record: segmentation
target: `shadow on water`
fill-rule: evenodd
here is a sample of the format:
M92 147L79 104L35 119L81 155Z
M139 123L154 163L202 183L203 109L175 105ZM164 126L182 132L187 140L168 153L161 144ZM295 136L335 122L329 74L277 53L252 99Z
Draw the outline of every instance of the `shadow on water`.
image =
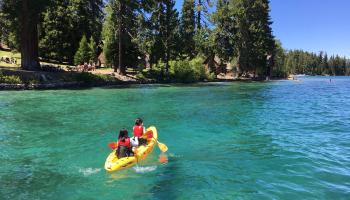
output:
M169 161L162 170L161 173L156 174L158 175L157 180L154 184L154 186L150 189L150 193L154 194L153 195L153 199L160 199L158 200L169 199L167 200L177 199L178 195L178 191L175 189L180 187L179 177L176 175L178 170L178 161L174 158L170 158Z

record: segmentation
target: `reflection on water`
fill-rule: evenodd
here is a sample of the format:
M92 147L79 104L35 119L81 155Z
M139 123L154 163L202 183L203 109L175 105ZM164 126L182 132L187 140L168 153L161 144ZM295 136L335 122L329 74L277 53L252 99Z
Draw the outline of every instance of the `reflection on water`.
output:
M166 154L162 152L159 156L159 162L163 164L166 164L168 162L168 158Z

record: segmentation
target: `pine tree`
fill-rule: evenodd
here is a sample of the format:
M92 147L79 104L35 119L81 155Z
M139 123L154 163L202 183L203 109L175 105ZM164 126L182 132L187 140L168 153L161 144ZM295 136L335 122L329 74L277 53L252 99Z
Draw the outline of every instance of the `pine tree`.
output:
M346 76L350 76L350 61L348 58L346 61L346 67L345 74Z
M196 11L197 9L196 18L196 27L198 31L202 29L203 25L202 24L203 18L203 14L208 14L208 7L211 7L212 1L208 0L197 0L196 5Z
M288 73L286 69L286 56L285 51L282 47L282 45L280 41L279 40L275 40L275 46L276 46L274 54L275 55L274 60L275 58L275 68L273 72L274 76L279 77L287 77Z
M72 13L74 17L73 22L74 27L79 42L80 37L85 34L89 38L92 36L97 42L100 38L102 27L102 21L104 17L103 8L104 8L104 4L103 0L70 0L70 7L66 8Z
M200 15L202 15L203 5L203 0L198 0L197 9L197 26L196 26L199 31L202 27L201 20L202 16Z
M103 14L102 10L103 4L103 0L63 0L61 1L54 1L47 10L43 13L43 21L41 25L41 29L40 36L41 36L40 43L41 57L49 59L57 60L61 62L73 62L74 54L79 46L79 42L84 34L88 37L93 37L96 42L101 40L101 34Z
M105 56L106 60L106 65L112 67L118 66L118 57L117 59L118 51L118 38L116 37L117 29L117 15L116 17L117 2L115 1L110 1L108 5L106 6L105 11L106 15L102 31L102 37L104 45L103 46L103 52Z
M79 47L76 53L75 54L74 58L74 62L76 65L86 63L84 62L89 62L91 54L91 49L90 51L89 45L87 39L85 35L84 34L79 44Z
M104 52L106 57L107 64L114 67L114 70L120 74L124 75L126 72L126 67L134 67L138 61L138 56L140 56L140 53L138 49L137 38L137 27L138 23L137 18L137 12L141 3L137 1L115 0L111 0L107 6L106 11L107 15L103 27Z
M322 66L323 64L323 69L322 73L325 74L330 74L328 60L328 56L326 52L324 56L323 55L323 59Z
M182 46L182 53L190 57L192 57L196 54L195 49L195 43L194 39L195 33L195 1L193 0L185 0L183 4L182 10L181 23L180 29Z
M206 27L202 27L202 28L197 30L194 37L195 45L196 50L195 51L198 55L206 57L210 56L214 54L214 50L216 46L215 43L215 36L213 32L210 28Z
M256 72L261 75L265 74L269 76L269 72L267 72L267 64L266 59L267 55L272 54L274 50L274 38L272 34L272 30L270 26L272 23L269 16L269 0L256 0L252 2L249 0L233 0L234 4L233 4L235 24L235 31L236 29L235 38L236 43L235 47L235 54L237 57L238 63L237 63L240 68L245 71Z
M43 17L43 21L41 25L40 40L39 39L40 56L47 59L51 60L55 60L61 62L65 62L69 61L72 62L74 55L78 47L81 36L77 42L75 38L77 34L78 35L73 26L69 26L69 24L72 24L74 16L69 9L67 9L70 5L70 0L63 0L59 1L56 1L44 12ZM74 43L78 43L75 46Z
M151 50L151 62L156 63L162 59L166 64L166 73L169 68L169 63L170 59L175 58L178 54L177 46L178 44L178 32L179 26L178 13L174 7L176 2L172 0L158 0L153 6L153 11L151 17L151 22L153 25L151 28L154 35L154 41L153 46Z
M227 62L231 60L233 56L235 44L234 37L235 39L235 27L233 15L232 4L227 0L218 0L217 5L217 9L215 13L213 15L213 22L214 22L216 26L214 31L215 37L215 51L218 56L222 59Z
M323 63L322 65L323 59L323 51L320 51L317 59L317 68L316 72L317 74L321 74L323 71Z
M89 42L88 47L89 45L89 61L94 62L96 61L97 55L97 51L96 44L94 40L93 36L91 36Z

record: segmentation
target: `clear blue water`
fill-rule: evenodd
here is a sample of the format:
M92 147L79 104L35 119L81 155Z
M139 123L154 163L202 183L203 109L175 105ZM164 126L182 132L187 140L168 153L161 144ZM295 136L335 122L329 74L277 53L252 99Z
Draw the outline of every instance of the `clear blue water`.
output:
M331 83L327 77L304 77L296 81L276 81L265 83L217 83L186 85L149 85L115 88L99 88L83 90L32 91L0 91L0 199L130 199L350 199L350 78L344 77L333 78ZM169 147L167 154L168 163L162 165L158 160L160 152L157 147L150 157L137 167L113 173L107 173L103 168L104 162L110 151L106 145L110 142L116 140L118 128L126 127L130 132L135 117L142 117L146 126L155 125L159 133L159 140Z

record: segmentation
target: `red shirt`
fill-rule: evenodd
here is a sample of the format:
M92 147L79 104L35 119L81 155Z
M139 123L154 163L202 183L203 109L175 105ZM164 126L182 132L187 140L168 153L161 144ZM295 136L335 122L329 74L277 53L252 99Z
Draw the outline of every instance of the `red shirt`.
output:
M144 128L142 125L138 126L135 125L133 128L133 132L135 137L142 137Z

